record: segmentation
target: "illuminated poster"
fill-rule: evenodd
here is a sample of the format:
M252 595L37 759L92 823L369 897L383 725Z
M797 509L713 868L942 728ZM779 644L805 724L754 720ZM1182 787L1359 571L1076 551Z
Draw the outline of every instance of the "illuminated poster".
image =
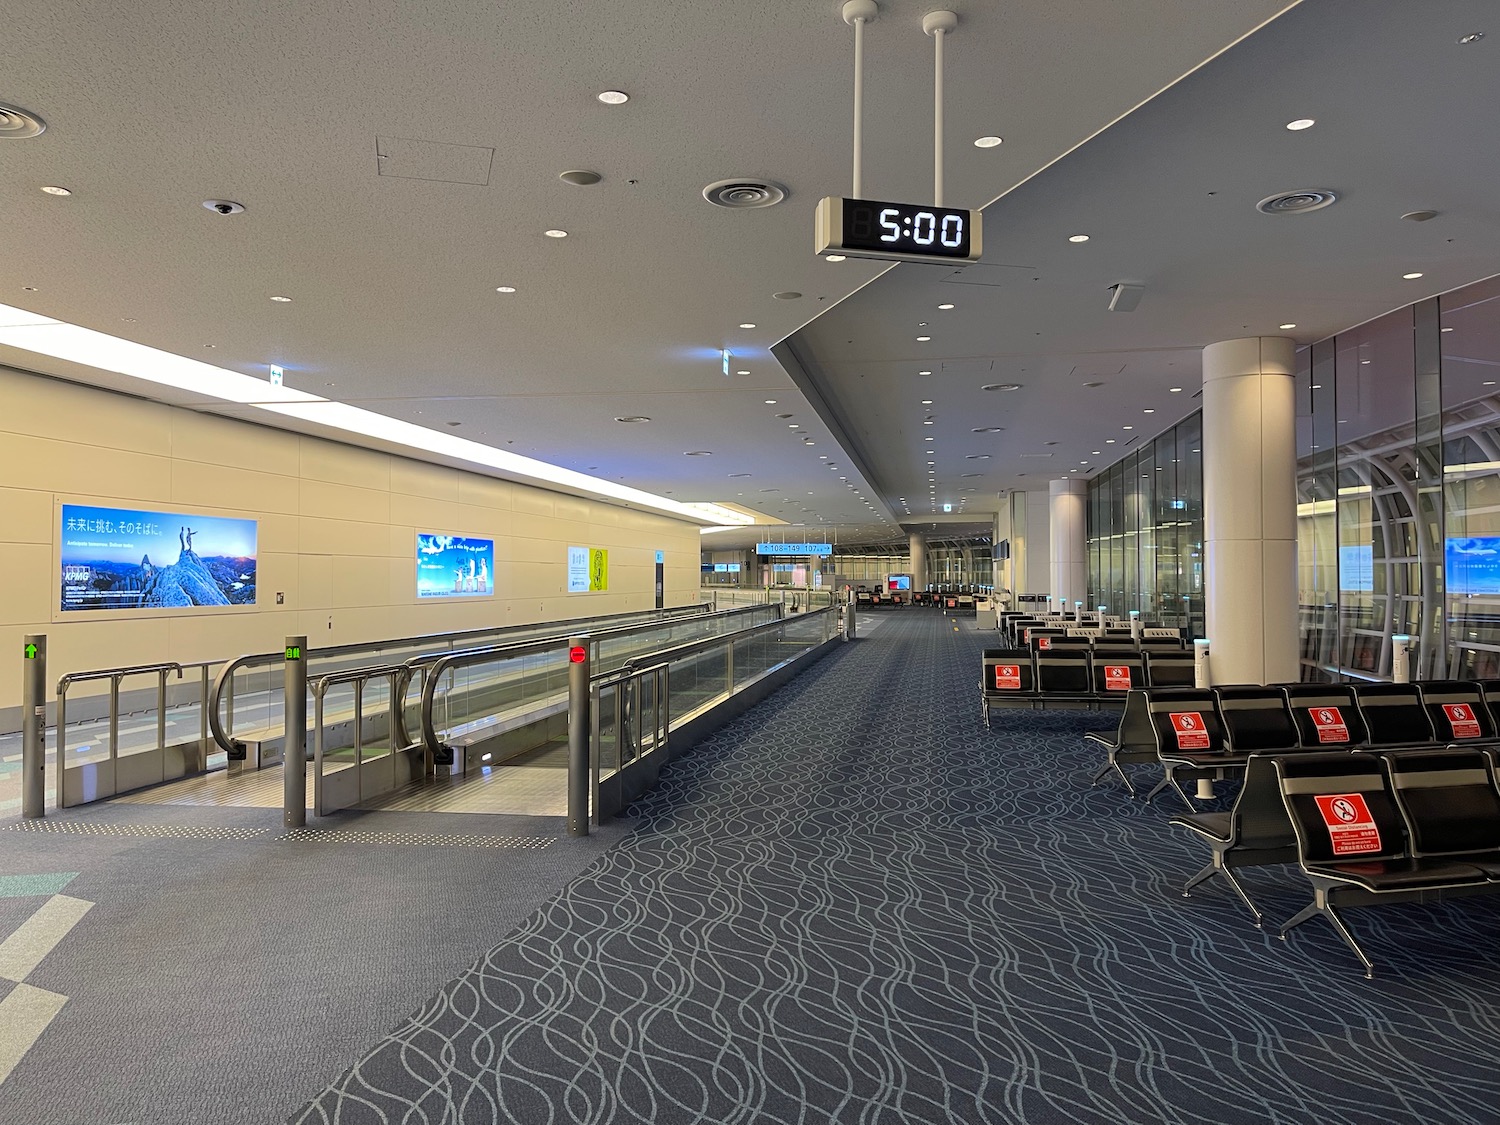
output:
M607 591L608 586L608 553L606 549L570 546L568 550L568 593Z
M1500 595L1500 537L1451 537L1446 540L1446 582L1448 594L1462 596L1485 595Z
M491 596L494 592L494 540L425 533L417 533L417 594L419 599Z
M171 512L133 510L66 504L61 507L60 604L62 611L244 606L256 603L257 521Z

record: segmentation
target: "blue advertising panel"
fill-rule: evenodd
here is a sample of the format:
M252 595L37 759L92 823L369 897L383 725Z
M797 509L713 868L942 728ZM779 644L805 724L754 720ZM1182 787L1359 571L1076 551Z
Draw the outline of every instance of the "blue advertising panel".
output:
M417 533L417 594L419 599L491 596L494 592L494 540L426 533Z
M1500 537L1454 537L1446 539L1445 552L1445 564L1447 592L1451 595L1465 596L1476 595L1500 595Z
M1371 544L1339 546L1339 590L1349 592L1373 592L1373 548Z
M60 538L60 607L62 611L244 606L256 603L257 521L172 512L119 509L86 505L62 504Z
M820 557L832 555L832 545L827 543L761 543L756 546L757 554L765 556L816 556Z

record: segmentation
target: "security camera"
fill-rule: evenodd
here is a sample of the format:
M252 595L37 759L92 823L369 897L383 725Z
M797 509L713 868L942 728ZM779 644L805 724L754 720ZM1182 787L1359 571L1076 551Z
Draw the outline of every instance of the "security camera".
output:
M227 216L243 213L246 209L242 203L226 200L217 200L211 199L203 202L203 207L217 214Z

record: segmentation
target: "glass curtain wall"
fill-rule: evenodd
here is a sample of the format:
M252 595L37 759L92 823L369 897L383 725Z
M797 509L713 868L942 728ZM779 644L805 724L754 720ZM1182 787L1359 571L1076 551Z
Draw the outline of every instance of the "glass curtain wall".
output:
M1203 632L1202 488L1201 415L1196 412L1091 480L1086 505L1091 607L1102 605L1119 616L1137 609L1146 621L1191 628L1196 636Z
M1299 351L1296 371L1298 566L1302 675L1307 680L1381 680L1391 678L1393 634L1412 637L1412 677L1500 678L1500 281L1498 277L1401 309ZM1195 415L1091 480L1088 508L1090 578L1097 604L1169 618L1165 606L1178 597L1195 634L1203 631L1201 418ZM1174 432L1191 438L1175 442L1175 461L1164 460L1166 438Z

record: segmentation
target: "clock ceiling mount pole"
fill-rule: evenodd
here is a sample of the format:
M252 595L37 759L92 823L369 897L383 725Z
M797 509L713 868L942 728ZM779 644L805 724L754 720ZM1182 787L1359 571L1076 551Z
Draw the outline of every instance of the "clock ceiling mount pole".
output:
M947 10L929 12L922 20L922 28L925 34L933 38L935 43L934 98L934 180L933 203L939 207L944 206L944 45L946 35L951 34L958 24L958 14Z
M862 198L863 85L863 47L864 25L877 19L878 5L875 0L846 0L842 7L841 13L843 20L854 28L855 47L852 194L856 198Z

